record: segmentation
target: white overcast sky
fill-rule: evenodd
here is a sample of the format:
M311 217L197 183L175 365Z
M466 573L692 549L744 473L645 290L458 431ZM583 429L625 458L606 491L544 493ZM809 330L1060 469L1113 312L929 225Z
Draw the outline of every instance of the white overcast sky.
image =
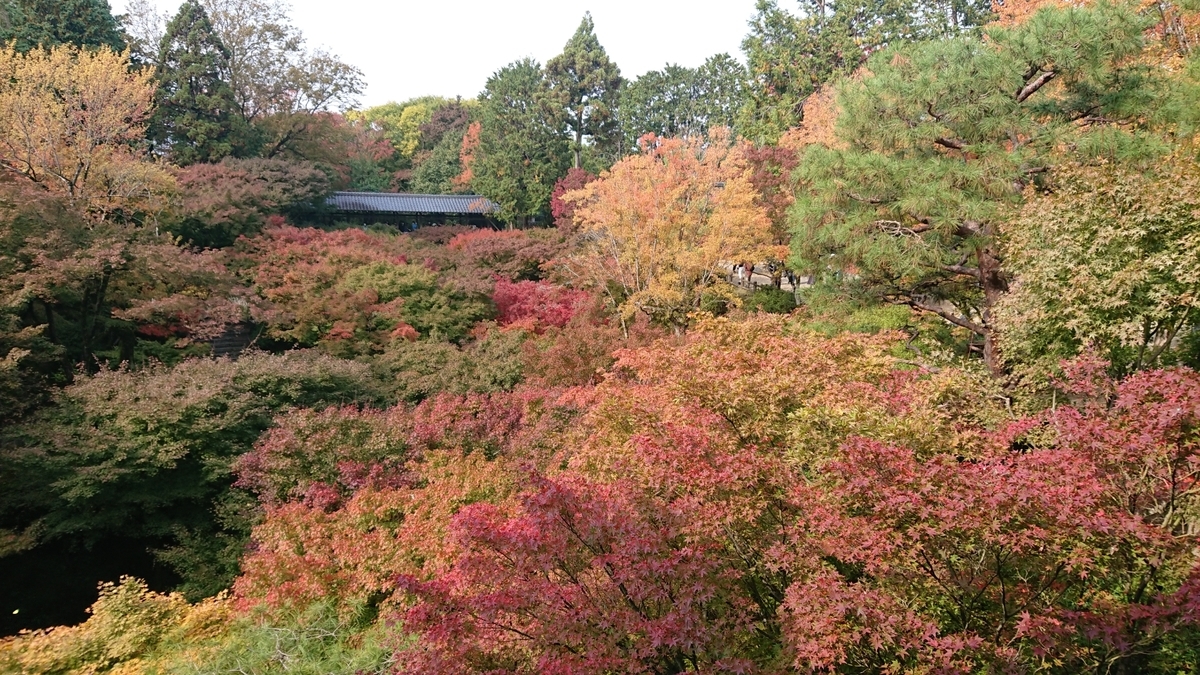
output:
M585 11L591 11L600 42L628 79L670 63L696 67L712 54L727 52L741 60L740 45L754 12L754 0L589 0L291 0L293 23L302 30L311 46L323 46L363 71L368 85L361 102L366 106L423 95L475 97L482 89L490 74L514 60L529 56L543 63L558 53L577 27ZM161 10L174 14L182 0L153 0ZM125 12L125 0L110 0L115 14Z

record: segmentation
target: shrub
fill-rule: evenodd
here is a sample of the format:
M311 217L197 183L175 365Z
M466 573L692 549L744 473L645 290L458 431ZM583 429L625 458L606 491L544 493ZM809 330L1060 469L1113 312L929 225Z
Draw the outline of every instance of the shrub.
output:
M743 307L749 311L760 311L777 314L788 314L797 307L795 297L793 293L774 288L759 288L752 292L743 302Z
M247 354L237 361L191 360L170 369L160 366L137 371L109 370L79 380L57 396L57 405L4 432L4 455L15 478L26 490L6 493L3 504L6 517L35 527L43 539L66 537L81 543L112 535L182 540L188 532L199 533L198 542L232 528L231 536L244 538L249 522L233 507L224 518L217 508L229 496L232 459L247 451L283 408L383 402L382 395L367 366L305 351L278 356ZM190 564L213 569L204 555L176 556L186 583L208 591L220 589L229 579L208 579ZM225 553L236 556L240 551L235 542ZM235 570L237 565L228 563L218 569Z
M271 215L304 215L319 209L330 188L327 176L310 163L275 159L239 159L227 158L216 164L196 164L177 171L180 199L177 210L179 214L169 228L185 241L203 247L224 247L233 244L237 237L255 235L262 229Z

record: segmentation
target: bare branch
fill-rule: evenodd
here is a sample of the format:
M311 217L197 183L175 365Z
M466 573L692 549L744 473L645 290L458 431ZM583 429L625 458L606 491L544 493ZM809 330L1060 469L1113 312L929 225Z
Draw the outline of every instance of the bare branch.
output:
M1042 73L1031 81L1027 81L1026 85L1016 93L1015 98L1018 103L1022 103L1039 90L1043 86L1056 77L1058 72L1051 70Z
M988 332L986 328L963 317L957 315L943 308L932 305L913 299L904 299L904 303L916 309L938 315L947 321L971 331L976 334L982 336L986 336Z
M892 220L878 220L873 224L884 233L896 236L905 236L914 237L933 229L932 225L925 224L914 227L906 227L901 222Z

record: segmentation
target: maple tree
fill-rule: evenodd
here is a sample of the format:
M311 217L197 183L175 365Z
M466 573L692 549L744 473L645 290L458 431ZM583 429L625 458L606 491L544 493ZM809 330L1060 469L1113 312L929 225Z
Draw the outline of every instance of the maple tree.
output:
M776 257L767 260L770 276L776 289L780 288L787 261L782 254L790 241L787 214L789 208L795 201L793 172L799 164L797 153L787 146L765 146L746 149L746 158L752 169L749 180L759 195L759 200L771 224L771 244L777 247Z
M640 311L662 324L681 329L689 323L688 315L708 303L735 302L731 291L718 281L724 277L722 262L758 257L770 247L770 226L750 179L743 148L718 131L707 140L643 138L643 152L620 161L597 180L562 198L576 204L575 219L584 243L562 263L563 271L578 283L604 294L626 322Z
M1004 246L1017 280L998 310L1005 355L1017 368L1028 372L1053 370L1059 359L1076 356L1084 348L1100 349L1119 371L1152 368L1164 362L1188 361L1195 366L1196 346L1188 336L1195 321L1197 223L1194 185L1198 179L1193 161L1170 156L1149 167L1106 161L1058 168L1053 191L1029 201L1015 219Z
M596 176L582 169L571 168L564 177L557 181L551 194L550 207L555 227L567 237L576 234L576 224L574 216L576 204L574 202L564 201L563 197L568 193L582 188L592 181L596 179Z
M521 346L522 375L528 386L539 387L581 386L598 383L612 367L616 360L614 354L622 349L644 346L663 336L661 329L652 325L644 317L623 327L606 309L598 298L592 296L590 306L582 305L562 327L547 327L534 339L525 340Z
M1164 640L1187 641L1196 629L1195 566L1181 533L1196 515L1196 375L1189 371L1154 371L1119 384L1097 376L1096 364L1073 364L1064 386L1080 403L1014 420L976 391L968 373L902 371L883 351L890 340L788 334L774 318L743 323L711 322L689 333L685 343L623 352L614 372L629 373L601 383L564 470L524 483L516 503L473 505L455 514L449 531L457 562L431 579L404 577L404 589L419 601L403 617L422 636L417 646L396 653L407 669L524 672L705 668L718 671L877 670L892 664L915 669L1034 668L1057 661L1071 668L1170 668L1188 657L1159 649Z
M277 607L323 599L352 600L397 606L397 577L400 573L427 576L447 570L456 547L445 535L452 516L464 506L482 500L502 504L520 479L519 461L544 461L579 410L574 403L551 392L524 390L508 394L460 395L440 394L412 408L403 405L384 412L341 409L290 415L239 462L240 483L253 489L269 505L266 520L255 529L256 552L246 558L245 571L236 588L241 596Z
M173 188L169 174L145 160L138 148L151 112L154 86L150 72L131 70L126 56L103 47L93 52L66 45L22 54L10 46L0 51L0 161L6 169L80 202L100 221L114 214L130 217L160 212L164 205L163 196Z
M167 224L173 232L194 245L217 248L231 246L239 236L257 234L272 216L303 214L315 210L331 190L326 174L310 163L279 160L227 158L219 163L191 165L175 172L178 188L177 203Z
M0 191L0 272L0 296L4 313L15 321L15 329L42 345L42 358L50 358L59 380L69 381L74 363L91 372L103 365L147 360L148 338L186 337L205 339L220 333L226 323L241 321L256 310L216 255L180 248L168 237L137 226L110 220L97 223L80 213L77 204L21 182Z
M543 266L550 262L561 251L561 244L554 232L545 230L501 231L486 229L477 229L455 235L446 244L453 257L446 262L457 267L454 279L466 287L470 282L462 277L497 277L515 281L541 279L544 275Z
M229 152L272 156L166 169L143 155L151 83L122 56L70 47L4 55L3 115L51 132L72 115L107 136L78 153L99 170L70 186L5 149L0 188L0 460L16 490L0 491L0 566L19 581L62 566L55 590L91 580L114 549L179 576L105 585L86 622L0 639L0 669L60 675L105 672L519 672L1190 673L1200 659L1200 569L1195 555L1200 507L1200 382L1195 325L1197 66L1194 5L1004 2L1002 22L976 30L988 9L978 2L802 2L799 17L762 2L747 42L751 81L727 58L645 74L615 98L616 74L586 21L565 52L545 69L526 59L496 72L478 102L427 97L343 114L358 77L337 59L309 51L275 0L200 0L213 26L188 2L162 60L214 87L231 82L246 142ZM305 226L329 189L483 191L503 204L509 225L557 225L505 231L442 225L402 234L381 226ZM730 263L767 263L779 281L788 266L819 278L797 294L770 287L747 293L724 281ZM51 611L53 602L47 589L4 593L6 626L38 628ZM255 347L228 359L200 358L226 326L254 322ZM188 123L198 137L167 136L210 160L227 151L215 126ZM136 2L128 28L142 64L159 15ZM17 130L8 141L62 164L68 136L20 145ZM636 151L597 176L568 164L597 167L647 129ZM0 0L0 32L11 28L21 1ZM162 70L161 113L180 93Z
M393 235L371 234L361 230L326 231L285 226L267 230L257 238L239 241L238 256L247 263L243 274L278 311L269 319L268 333L277 338L302 346L318 346L340 354L369 353L380 350L386 343L429 337L461 342L473 324L491 314L486 302L442 285L436 273L424 265L410 263L405 241Z
M587 293L553 285L547 282L520 281L515 283L499 278L494 288L492 298L498 310L497 321L501 326L520 326L538 333L549 327L564 327L590 299Z

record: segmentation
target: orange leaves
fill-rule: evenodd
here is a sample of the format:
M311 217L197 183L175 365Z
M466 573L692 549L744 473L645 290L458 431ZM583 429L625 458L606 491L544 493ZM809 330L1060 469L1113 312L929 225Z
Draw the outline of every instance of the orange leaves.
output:
M803 119L799 125L786 131L780 139L779 146L793 151L799 154L808 145L818 144L833 148L845 148L845 143L836 137L836 123L840 110L837 104L836 89L829 85L823 85L806 98L803 105Z
M770 223L751 180L744 146L718 131L706 139L658 139L652 135L642 138L643 152L625 159L580 190L563 195L563 201L576 203L575 219L584 245L564 262L563 269L580 284L605 291L627 321L638 311L667 326L684 327L707 295L736 304L731 292L716 283L725 274L719 265L726 261L758 257L771 242Z
M457 396L439 395L414 408L400 406L384 412L334 408L321 413L299 411L287 416L238 462L239 484L256 492L267 507L266 520L254 530L254 549L243 561L243 574L234 588L245 604L300 607L315 600L335 600L341 607L382 597L393 603L397 574L427 577L446 571L459 551L447 532L453 515L466 505L483 502L505 506L516 491L528 466L550 463L580 406L580 401L551 392L524 390L508 394Z
M481 127L480 122L476 121L469 124L463 138L460 149L460 161L463 168L462 173L452 179L453 185L463 188L469 187L474 178L474 164L480 141L480 133Z

